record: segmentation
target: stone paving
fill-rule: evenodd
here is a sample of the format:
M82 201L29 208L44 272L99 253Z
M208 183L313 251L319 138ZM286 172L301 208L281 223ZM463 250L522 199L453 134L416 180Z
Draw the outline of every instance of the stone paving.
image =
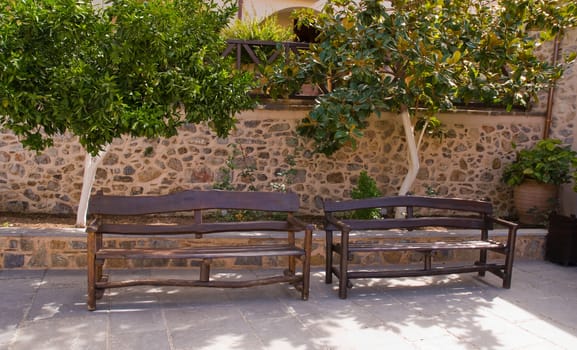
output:
M0 270L0 349L13 350L28 349L155 349L382 349L577 349L577 267L565 267L542 261L516 261L512 289L502 289L497 278L490 276L479 278L472 274L383 280L356 280L347 300L338 299L335 285L324 285L324 272L315 268L312 278L311 298L303 302L291 286L275 285L245 289L220 289L159 287L136 287L108 290L95 312L86 311L85 274L83 270ZM111 277L134 273L140 276L184 274L182 270L141 270L134 272L121 270L112 272ZM242 272L230 271L221 274L241 278Z

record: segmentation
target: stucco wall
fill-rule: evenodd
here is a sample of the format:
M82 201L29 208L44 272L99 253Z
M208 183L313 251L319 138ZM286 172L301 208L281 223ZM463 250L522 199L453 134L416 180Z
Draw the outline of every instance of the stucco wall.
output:
M280 1L258 0L242 0L242 18L264 18L273 15L281 16L283 20L288 20L291 13L294 9L304 8L308 8L320 11L323 7L326 1L322 0L319 1L315 0L290 0Z

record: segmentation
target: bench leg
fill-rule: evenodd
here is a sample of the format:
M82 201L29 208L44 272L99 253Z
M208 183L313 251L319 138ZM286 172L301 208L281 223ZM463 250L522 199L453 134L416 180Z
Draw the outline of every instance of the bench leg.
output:
M479 265L486 266L487 264L487 250L485 249L481 249L479 255ZM482 229L481 232L481 240L486 241L489 239L488 229ZM483 270L478 272L478 276L483 277L484 277L486 273L487 272Z
M289 256L288 259L288 269L292 277L296 275L296 257L294 256ZM288 241L289 245L294 246L296 242L295 238L295 234L293 231L289 231L288 234Z
M95 286L97 275L97 270L95 258L96 243L95 232L89 232L87 238L87 307L89 311L94 311L96 308L96 290Z
M341 259L340 273L339 282L339 298L344 299L348 298L347 297L347 290L350 284L348 279L348 275L347 271L348 267L348 260L347 255L342 254Z
M502 287L506 289L510 289L511 285L513 268L513 263L515 251L514 244L511 246L513 247L509 246L507 248L507 253L505 263L505 267Z
M94 276L95 276L93 267L89 266L88 268L87 293L87 307L89 311L94 311L96 308L96 299L95 280Z
M331 284L332 282L332 275L333 253L332 249L333 241L333 231L328 230L326 231L325 248L325 283L327 284Z
M510 289L511 287L512 274L513 273L505 271L505 277L504 275L502 287L506 289Z
M479 265L483 265L486 266L487 262L487 251L486 249L482 249L480 250ZM478 276L483 277L485 276L486 272L485 270L478 272Z
M103 274L103 266L106 260L102 259L95 259L95 282L108 282L109 278L109 276ZM103 297L105 290L104 288L96 288L95 286L95 294L96 300L100 300Z
M349 251L348 250L348 232L341 232L341 241L340 264L339 289L339 298L343 299L347 299L347 290L349 285L348 272Z
M211 259L203 259L200 266L200 281L207 282L209 281L210 277L210 269Z
M311 261L312 239L312 233L313 235L312 229L308 229L305 231L305 235L304 246L305 254L303 258L302 273L303 280L302 285L301 300L308 300L309 296L310 284L310 267Z
M289 256L288 259L288 270L291 276L294 276L296 273L296 258L293 256Z
M432 266L432 252L430 251L425 251L424 253L423 251L424 257L424 270L427 271L431 270Z

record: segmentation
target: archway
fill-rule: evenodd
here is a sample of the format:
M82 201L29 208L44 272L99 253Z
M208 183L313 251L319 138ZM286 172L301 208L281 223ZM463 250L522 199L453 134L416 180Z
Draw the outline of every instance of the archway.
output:
M292 14L300 9L304 9L306 7L291 7L293 8L288 8L278 11L270 16L276 16L278 24L287 27L292 27L295 34L297 38L296 40L300 42L314 42L319 33L316 29L306 25L299 25L296 18Z

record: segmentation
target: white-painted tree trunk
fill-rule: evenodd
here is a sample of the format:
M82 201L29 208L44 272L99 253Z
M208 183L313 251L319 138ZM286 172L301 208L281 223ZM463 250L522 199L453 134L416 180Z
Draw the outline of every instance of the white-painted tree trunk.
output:
M407 154L408 170L399 190L399 195L406 195L411 188L417 176L420 167L420 163L418 155L418 147L414 133L414 128L412 123L410 114L407 108L403 108L399 114L400 119L401 118L407 144ZM399 218L405 215L405 208L401 207L395 208L395 216Z
M107 145L103 150L99 152L97 156L92 156L88 153L86 154L84 171L83 178L83 183L78 208L76 222L76 227L86 227L86 219L88 207L88 204L91 192L95 179L96 171L103 158L108 151L110 145Z

